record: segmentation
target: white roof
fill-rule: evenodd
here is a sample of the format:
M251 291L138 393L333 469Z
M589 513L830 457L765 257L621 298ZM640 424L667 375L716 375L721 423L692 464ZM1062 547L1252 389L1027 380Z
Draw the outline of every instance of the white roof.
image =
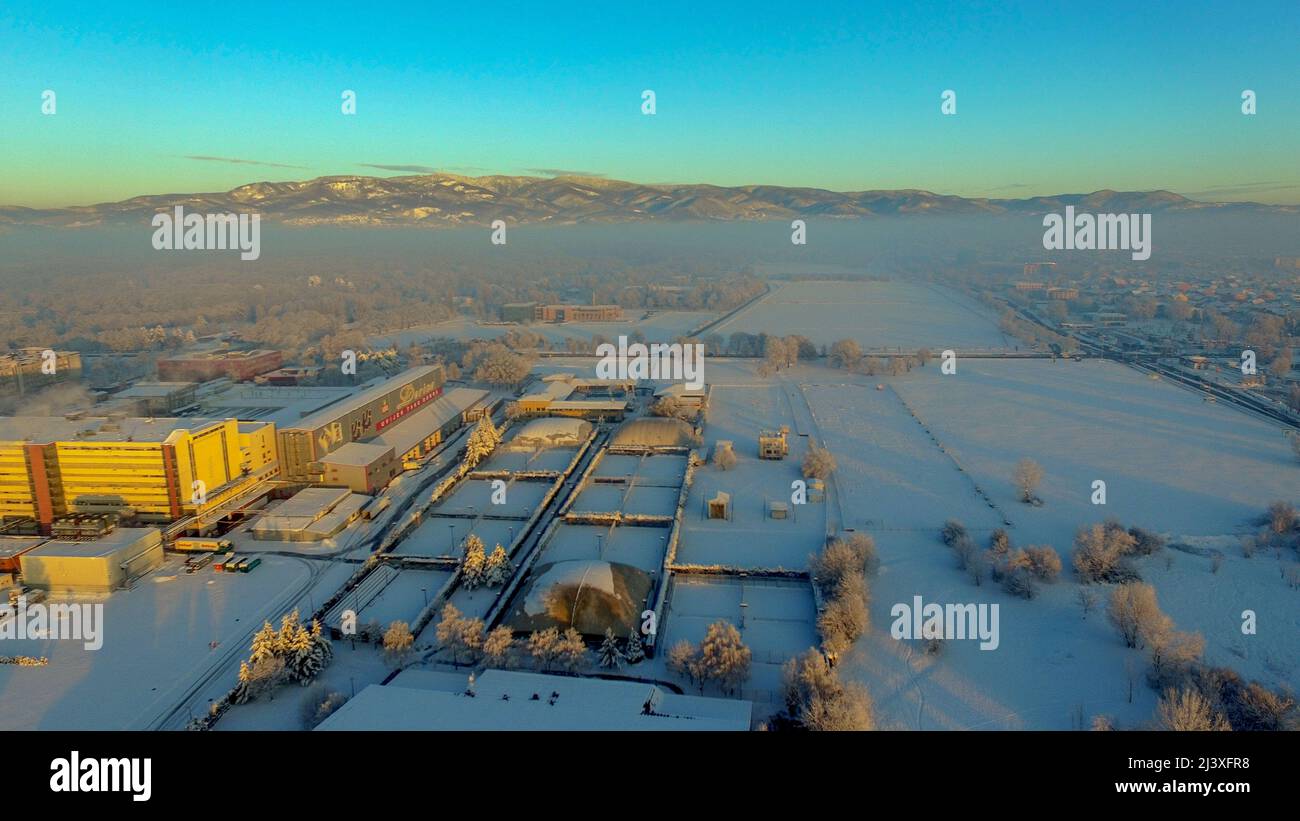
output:
M672 730L748 731L752 720L752 703L748 701L675 694L649 683L549 675L516 671L486 670L476 680L472 696L465 694L468 682L456 692L418 688L418 681L407 679L417 686L371 685L341 707L317 728L321 730Z

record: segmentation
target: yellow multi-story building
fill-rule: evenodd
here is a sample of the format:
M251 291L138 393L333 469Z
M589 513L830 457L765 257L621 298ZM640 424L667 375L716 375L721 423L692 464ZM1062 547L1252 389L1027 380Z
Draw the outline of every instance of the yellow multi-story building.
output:
M78 513L112 511L135 514L142 521L165 522L209 511L276 473L274 424L205 419L101 417L70 416L66 417L0 417L0 518L34 518L45 532L56 517Z

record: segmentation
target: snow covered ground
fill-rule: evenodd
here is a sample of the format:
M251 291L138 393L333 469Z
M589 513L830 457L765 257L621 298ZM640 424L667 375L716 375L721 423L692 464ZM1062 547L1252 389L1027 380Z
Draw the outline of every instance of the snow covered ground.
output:
M791 504L792 482L802 479L800 465L808 447L806 438L799 435L799 421L785 386L759 379L753 375L753 362L732 361L710 363L709 378L713 380L710 409L704 431L705 449L710 455L717 440L731 440L737 459L735 467L725 471L711 463L696 470L684 514L683 537L675 558L679 564L721 565L733 567L805 569L808 556L819 551L826 541L825 503ZM783 425L789 426L790 454L783 460L758 459L758 434L761 429L776 429ZM706 503L721 491L732 495L732 520L707 519ZM767 509L770 501L788 504L788 519L772 519Z
M774 283L772 293L709 331L725 337L735 332L803 335L817 345L827 345L844 338L856 339L864 348L943 349L1009 348L1014 345L997 328L997 317L962 294L930 284L899 281L824 282L802 281Z
M589 341L598 334L613 340L620 335L631 335L640 330L648 342L668 342L706 324L719 315L715 312L699 311L656 311L647 316L645 309L626 309L624 320L616 322L564 323L536 323L525 325L507 325L485 324L468 317L460 317L442 322L373 337L369 340L372 345L385 346L395 343L400 350L414 343L422 343L434 338L449 337L463 340L476 339L494 339L511 331L538 333L554 344L563 347L566 338Z
M786 660L818 644L815 626L816 616L811 589L807 582L731 577L709 577L674 574L662 642L664 651L683 639L698 645L710 625L719 620L730 622L740 630L742 639L752 652L751 676L741 695L756 702L756 713L767 714L778 708L781 697L781 668ZM689 682L678 681L688 692Z
M169 557L164 565L136 582L133 588L104 596L54 596L53 601L97 602L103 604L103 647L88 651L81 642L58 640L6 640L0 648L4 655L48 656L48 667L0 666L0 730L39 729L143 729L150 726L182 699L188 689L222 663L227 653L236 647L246 656L247 638L267 619L277 620L295 596L304 593L323 564L290 557L266 556L261 566L249 574L215 573L208 567L192 575L184 573L182 557ZM235 682L223 680L215 687L223 695Z
M1220 549L1225 560L1216 574L1212 558L1169 548L1137 563L1144 578L1156 587L1161 606L1182 630L1200 631L1206 638L1206 659L1276 687L1300 682L1300 594L1285 585L1278 570L1295 557L1242 557L1237 538L1256 529L1256 519L1274 498L1298 502L1296 472L1279 428L1112 362L966 360L948 377L932 366L895 379L860 379L817 367L800 374L821 432L839 461L838 483L846 525L874 534L882 565L871 586L873 628L844 663L845 671L870 686L883 725L904 728L1069 728L1098 714L1112 715L1122 726L1137 726L1151 717L1156 695L1144 682L1145 656L1126 649L1104 617L1104 601L1084 619L1069 561L1076 529L1111 517L1163 533L1171 542ZM964 520L981 547L1006 515L1013 545L1052 544L1067 569L1033 601L1015 599L990 582L975 587L937 537L945 518ZM890 607L919 595L928 603L999 603L1001 643L997 650L981 651L975 641L949 641L937 657L925 655L918 644L890 638ZM1020 503L1011 478L1014 465L1023 456L1043 466L1042 507ZM1254 637L1241 634L1241 612L1254 609L1261 627ZM1106 481L1106 505L1092 505L1093 480ZM1136 678L1130 703L1128 678Z

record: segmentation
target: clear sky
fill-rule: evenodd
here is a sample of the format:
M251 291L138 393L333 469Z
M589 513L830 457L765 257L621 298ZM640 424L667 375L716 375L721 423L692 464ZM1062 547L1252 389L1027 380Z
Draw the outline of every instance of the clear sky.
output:
M141 194L225 190L251 181L301 179L325 175L419 173L430 168L471 175L585 173L643 182L804 185L834 189L919 188L968 196L1021 196L1113 189L1170 189L1199 199L1300 203L1300 2L846 2L646 3L442 3L171 3L6 1L0 5L0 204L52 206L115 200ZM1241 115L1242 89L1258 93L1258 114ZM957 115L940 114L943 90L957 92ZM344 89L357 92L356 116L339 112ZM42 91L56 91L57 114L41 115ZM658 95L655 116L640 113L644 88Z

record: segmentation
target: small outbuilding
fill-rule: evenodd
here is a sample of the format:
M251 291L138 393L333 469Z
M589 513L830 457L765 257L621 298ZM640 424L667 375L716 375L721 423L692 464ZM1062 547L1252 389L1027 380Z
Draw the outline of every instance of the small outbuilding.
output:
M714 519L730 520L732 508L731 500L731 496L728 492L719 491L715 496L707 501L707 518Z

